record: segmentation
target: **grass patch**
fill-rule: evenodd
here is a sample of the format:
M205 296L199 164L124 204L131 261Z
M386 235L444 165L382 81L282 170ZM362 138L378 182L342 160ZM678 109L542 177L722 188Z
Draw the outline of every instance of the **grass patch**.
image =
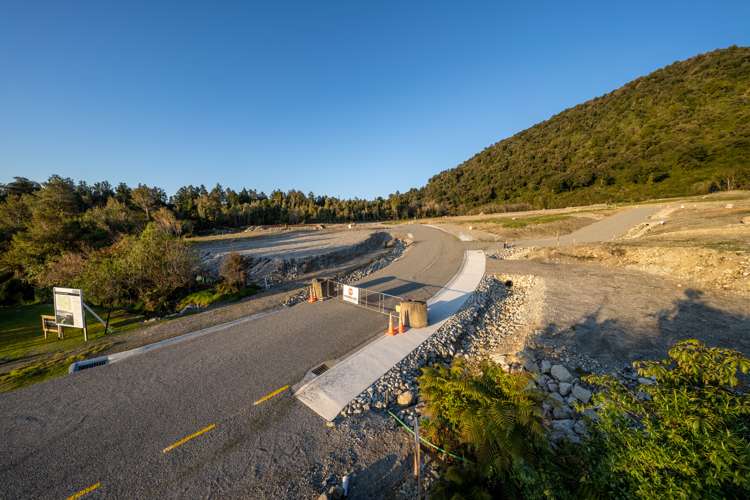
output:
M39 361L29 363L21 367L0 375L0 392L6 392L62 375L66 373L71 363L89 358L96 354L105 350L112 346L113 342L101 342L75 354L71 354L67 352L57 352Z
M216 287L192 293L181 300L177 305L177 309L181 310L190 305L204 308L216 303L225 302L232 302L256 294L259 290L259 286L251 285L237 292L226 293L220 290Z
M750 249L750 243L739 241L724 240L726 241L720 241L708 242L700 244L699 246L703 246L705 248L713 250L728 252L738 252L747 253Z
M34 304L29 305L5 308L0 309L0 366L5 363L40 354L57 352L79 347L83 342L83 333L81 329L68 328L64 330L65 339L57 340L56 334L50 334L45 341L41 328L40 316L44 314L49 315L53 314L53 304ZM118 332L132 329L140 325L143 316L122 311L114 311L110 320L110 328ZM89 341L104 336L104 327L87 312L87 320ZM107 313L99 308L93 308L103 319Z
M52 333L45 339L41 329L40 314L53 315L53 304L34 304L0 309L0 392L11 390L65 373L70 363L87 358L110 347L112 342L95 341L104 337L104 327L97 320L87 313L89 344L84 344L82 330L71 328L64 329L64 340L57 339L56 333ZM114 311L110 320L110 330L121 332L136 328L141 325L142 316L124 311ZM28 363L9 371L2 365L28 359ZM104 317L106 312L98 308L94 308L98 315ZM83 345L89 346L81 351Z
M464 221L464 223L477 224L498 224L510 229L520 229L532 225L538 225L551 223L572 218L570 215L554 214L549 215L544 215L524 217L522 218L518 217L514 218L508 217L501 217L489 219Z

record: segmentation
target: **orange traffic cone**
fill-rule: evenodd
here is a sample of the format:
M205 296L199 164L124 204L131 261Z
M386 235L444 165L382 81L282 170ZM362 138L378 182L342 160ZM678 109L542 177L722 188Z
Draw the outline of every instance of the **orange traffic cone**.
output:
M403 334L404 332L405 334L406 328L403 321L402 316L403 315L399 314L399 318L398 333Z
M310 289L308 302L311 303L313 303L317 301L317 299L313 291L313 288L311 284Z
M392 313L389 313L389 325L386 334L390 336L392 336L396 334L396 330L394 326L393 318Z

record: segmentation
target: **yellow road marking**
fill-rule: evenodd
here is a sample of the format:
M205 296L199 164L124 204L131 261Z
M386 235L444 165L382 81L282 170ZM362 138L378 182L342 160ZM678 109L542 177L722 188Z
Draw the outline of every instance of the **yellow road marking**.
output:
M65 500L75 500L84 496L93 491L97 489L101 486L101 482L98 482L94 484L66 498L68 499Z
M268 400L281 393L288 389L289 389L289 385L286 385L276 390L271 392L253 403L255 404L253 405L257 405Z
M214 429L217 426L214 424L212 424L196 432L185 437L171 445L163 449L163 453L166 453L199 436Z

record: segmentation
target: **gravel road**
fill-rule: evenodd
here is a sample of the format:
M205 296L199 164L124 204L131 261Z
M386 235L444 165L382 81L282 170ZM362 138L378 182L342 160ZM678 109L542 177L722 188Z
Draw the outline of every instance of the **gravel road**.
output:
M513 242L514 246L531 247L569 245L610 241L625 234L632 228L645 221L652 215L658 212L662 207L658 205L648 205L625 210L606 218L588 225L569 234L554 238L550 238L527 240L521 240Z

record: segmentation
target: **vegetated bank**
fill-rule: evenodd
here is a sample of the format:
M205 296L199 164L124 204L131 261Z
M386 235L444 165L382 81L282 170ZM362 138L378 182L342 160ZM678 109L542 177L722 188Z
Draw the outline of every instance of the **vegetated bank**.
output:
M543 122L488 147L457 167L434 176L414 197L419 204L435 211L456 214L478 211L498 211L511 204L544 208L689 195L750 187L750 47L731 47L704 54L667 66L611 92L564 111Z

